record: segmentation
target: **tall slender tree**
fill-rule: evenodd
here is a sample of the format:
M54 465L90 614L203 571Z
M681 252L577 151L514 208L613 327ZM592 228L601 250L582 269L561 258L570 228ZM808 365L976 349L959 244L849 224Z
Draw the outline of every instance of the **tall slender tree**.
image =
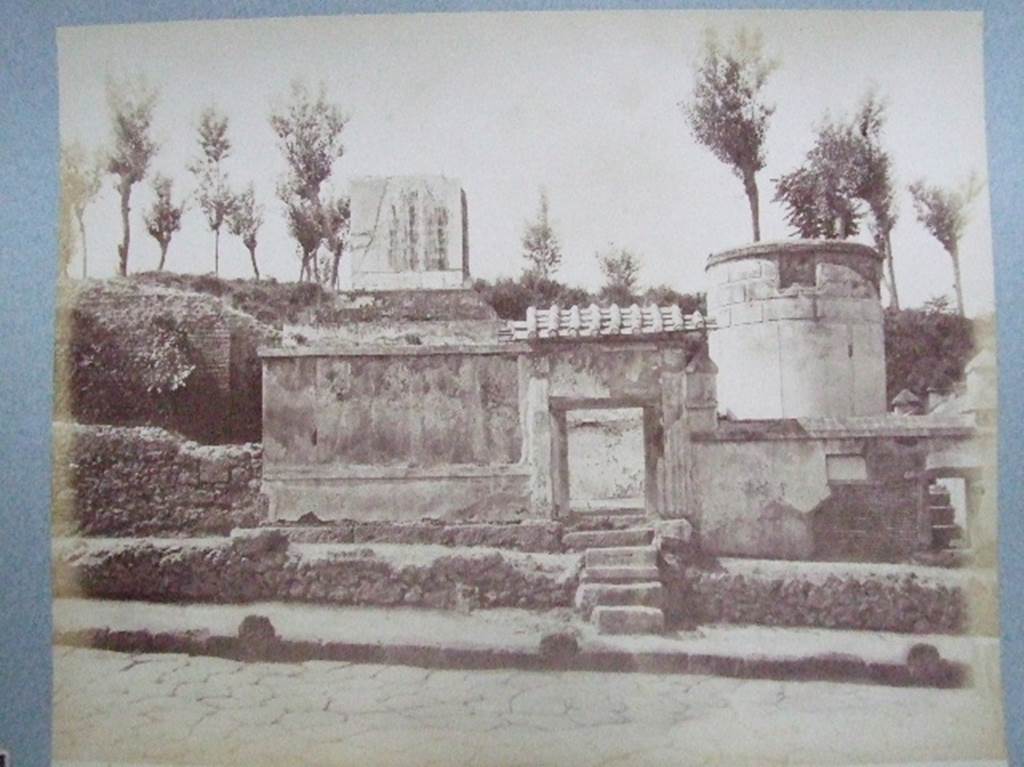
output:
M106 170L116 177L116 187L119 195L122 226L122 241L118 248L118 273L123 276L127 274L130 240L130 202L132 187L145 177L150 163L160 146L151 136L153 116L158 93L141 76L134 79L108 79L106 86L106 96L112 123L112 139L110 152L106 159Z
M250 183L244 192L237 196L228 221L229 232L241 238L250 255L251 263L256 281L261 279L256 257L257 238L259 230L263 223L263 206L256 203L253 184Z
M754 241L760 241L760 207L756 175L765 165L764 146L769 120L775 108L764 101L762 90L779 63L765 56L761 34L740 28L727 45L722 46L713 30L706 31L701 59L697 66L692 98L682 105L690 128L697 141L711 150L718 159L727 164L742 182L749 204Z
M952 262L958 315L965 316L960 265L959 242L969 221L968 209L983 187L976 175L971 174L963 183L952 189L927 184L921 179L909 186L917 218L940 243L949 255Z
M562 258L560 243L550 221L548 196L542 189L537 218L534 222L526 225L522 240L523 256L527 262L529 272L542 279L552 279L560 266Z
M190 165L190 171L196 176L198 185L198 201L209 228L214 234L214 273L219 275L219 237L221 228L231 215L237 198L230 188L223 162L229 156L232 146L227 134L228 128L228 119L213 107L208 107L202 112L198 126L199 157Z
M871 213L870 229L877 250L883 256L886 266L890 308L900 309L894 266L891 235L898 216L891 157L882 145L881 137L886 117L886 104L872 89L864 97L854 118L854 127L860 138L860 160L861 166L860 185L856 193L867 205Z
M174 233L180 229L182 216L185 208L184 202L175 203L172 198L172 179L157 173L152 180L152 187L155 197L150 207L144 214L144 219L148 232L157 242L160 248L160 257L158 270L163 270L170 241Z
M321 186L331 175L334 162L342 157L344 152L341 136L347 120L338 107L327 100L326 89L322 83L316 93L311 93L305 85L297 81L292 83L288 102L282 107L271 112L270 122L289 169L278 186L278 195L284 205L290 232L298 244L301 252L300 280L310 278L321 281L321 273L316 254L323 240L324 202L321 198Z
M88 273L88 257L85 222L85 211L95 199L101 189L104 159L101 151L90 157L79 142L74 142L68 145L62 145L60 156L61 204L66 207L66 214L77 223L77 233L82 255L82 279L86 278Z

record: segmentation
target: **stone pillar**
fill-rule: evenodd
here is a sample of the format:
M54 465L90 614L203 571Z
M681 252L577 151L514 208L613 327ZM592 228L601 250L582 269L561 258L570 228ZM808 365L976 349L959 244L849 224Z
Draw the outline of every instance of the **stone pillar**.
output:
M543 356L524 355L519 358L521 391L523 395L523 431L526 461L531 470L530 489L532 512L538 516L552 516L554 496L552 482L552 458L554 454L553 418L550 411L549 392L549 360Z
M661 517L678 518L685 514L686 507L689 431L686 415L685 350L680 347L662 350L662 367L661 380L662 400L661 404L664 457L662 463L663 469L659 474L662 481L659 508Z

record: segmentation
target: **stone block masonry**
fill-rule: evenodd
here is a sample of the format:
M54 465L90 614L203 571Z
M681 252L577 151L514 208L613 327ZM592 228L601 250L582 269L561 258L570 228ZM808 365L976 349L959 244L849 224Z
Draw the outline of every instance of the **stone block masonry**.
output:
M259 494L263 452L258 444L202 446L156 427L120 427L58 423L54 425L55 463L53 524L56 535L131 536L151 535L184 536L227 534L233 527L257 525L266 516Z

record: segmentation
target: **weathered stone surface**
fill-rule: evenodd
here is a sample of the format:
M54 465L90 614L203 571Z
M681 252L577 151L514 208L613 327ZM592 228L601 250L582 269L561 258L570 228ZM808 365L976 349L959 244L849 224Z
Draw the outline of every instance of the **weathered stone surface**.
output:
M399 605L450 608L523 607L542 608L571 606L578 582L579 556L572 555L532 554L492 549L443 549L431 547L290 545L283 550L279 531L270 535L205 541L83 539L55 541L53 556L55 590L57 594L178 602L246 602L262 600L305 601L352 605L394 606Z
M266 518L259 492L262 453L260 444L201 446L156 427L122 427L55 423L55 462L53 523L56 535L76 534L114 536L164 535L181 536L227 534L232 528L257 525Z
M589 566L583 571L582 579L587 582L612 583L637 582L645 582L658 580L660 576L659 568L650 564L649 566Z
M608 634L635 634L658 633L664 630L664 614L660 609L640 606L600 606L593 608L592 619L597 626L599 633Z
M575 606L585 617L589 616L592 610L597 606L634 605L661 608L664 604L664 586L659 582L636 583L620 584L587 582L580 585L575 598Z
M630 528L619 530L603 530L567 532L561 537L564 547L571 550L584 550L592 548L602 548L622 546L641 546L651 543L654 533L650 528Z
M659 548L675 551L687 549L692 543L693 527L687 519L677 519L673 520L660 520L654 524L654 544Z
M632 567L655 566L657 562L657 549L652 546L621 546L610 548L597 548L587 550L585 554L585 563L587 567Z

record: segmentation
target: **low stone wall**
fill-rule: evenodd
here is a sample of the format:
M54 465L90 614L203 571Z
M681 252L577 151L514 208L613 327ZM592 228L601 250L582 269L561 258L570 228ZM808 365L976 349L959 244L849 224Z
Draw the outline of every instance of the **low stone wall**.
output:
M123 427L54 423L55 462L53 524L55 535L128 536L161 535L165 536L226 535L233 527L258 525L266 516L260 499L261 447L257 444L202 446L156 427Z
M263 529L280 531L293 543L382 543L439 545L453 547L482 546L533 552L559 553L563 550L562 539L563 525L558 522L525 520L521 522L448 524L438 521L430 521L407 523L385 522L357 522L348 520L325 525L305 525L270 527Z
M56 540L53 547L54 581L56 595L177 602L244 602L277 600L375 606L403 605L453 609L512 607L542 609L571 606L578 582L580 555L527 554L486 548L456 549L433 546L424 547L290 544L282 534L269 532L256 536L241 536L226 540L181 540L73 539Z
M909 566L773 562L723 559L713 566L673 568L669 583L669 617L684 623L720 623L829 628L916 633L975 633L998 636L998 610L994 576L964 571Z

